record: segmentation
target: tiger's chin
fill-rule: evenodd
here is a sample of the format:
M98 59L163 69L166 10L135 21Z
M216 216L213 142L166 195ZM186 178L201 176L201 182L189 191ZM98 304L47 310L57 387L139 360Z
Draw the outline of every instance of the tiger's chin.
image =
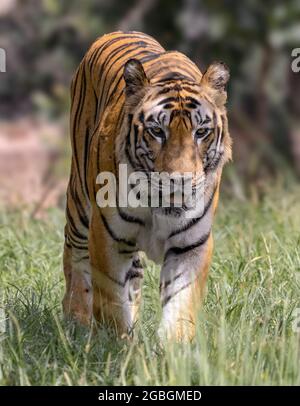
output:
M198 183L198 186L193 188L191 192L184 195L184 191L171 192L168 196L166 195L162 196L160 193L159 197L160 197L159 201L160 203L158 207L151 207L151 197L148 202L150 206L152 214L159 216L166 216L174 218L190 218L191 216L199 214L204 208L204 181Z

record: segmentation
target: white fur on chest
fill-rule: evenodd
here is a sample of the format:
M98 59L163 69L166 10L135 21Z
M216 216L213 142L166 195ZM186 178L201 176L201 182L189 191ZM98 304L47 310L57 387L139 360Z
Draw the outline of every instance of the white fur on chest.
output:
M162 215L156 214L154 213L149 217L145 227L141 228L137 238L137 242L140 249L145 252L148 258L159 264L163 263L163 259L165 251L165 245L168 238L170 234L174 229L174 223L180 225L179 219Z

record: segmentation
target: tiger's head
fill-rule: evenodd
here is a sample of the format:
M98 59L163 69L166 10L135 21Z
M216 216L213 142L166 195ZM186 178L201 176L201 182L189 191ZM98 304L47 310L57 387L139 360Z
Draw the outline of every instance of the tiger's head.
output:
M193 181L196 185L198 180L208 178L209 174L219 173L224 163L231 157L231 141L228 130L226 111L225 105L227 96L225 86L229 79L229 70L223 63L213 63L202 76L198 83L187 78L171 75L172 79L160 81L150 81L147 77L141 62L135 59L130 59L125 65L124 70L126 105L129 121L129 130L127 142L128 149L127 154L134 167L147 173L156 172L178 173L182 175L189 173L193 173Z
M146 171L152 171L177 172L181 173L190 172L201 175L216 170L231 157L231 144L228 130L225 104L227 96L225 86L229 78L228 68L222 63L212 63L203 75L199 84L186 79L181 79L160 83L151 84L146 75L141 62L135 59L130 59L126 64L124 70L126 101L128 111L131 117L131 129L134 133L135 144L132 148L133 156Z

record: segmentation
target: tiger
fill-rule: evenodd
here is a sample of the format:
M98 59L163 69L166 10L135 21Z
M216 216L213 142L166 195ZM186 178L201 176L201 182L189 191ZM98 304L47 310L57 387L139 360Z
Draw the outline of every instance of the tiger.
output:
M144 273L144 256L161 266L159 290L162 313L157 332L161 339L180 341L192 340L195 335L198 310L202 303L213 250L212 225L218 203L221 177L224 164L231 159L231 138L229 133L226 105L229 70L223 62L212 62L204 73L185 55L177 51L167 51L151 36L135 31L117 31L101 36L92 44L79 65L71 83L71 101L70 128L72 152L70 176L67 191L65 236L63 262L66 289L62 304L65 315L84 325L94 323L112 328L119 337L132 335L138 319ZM192 174L192 191L201 183L201 209L187 216L192 208L184 206L180 207L125 207L119 203L119 192L116 186L115 204L101 207L97 202L97 194L101 189L98 174L113 173L117 187L120 180L119 166L126 165L129 174L139 171L148 176L154 173L175 173L181 178L187 173Z

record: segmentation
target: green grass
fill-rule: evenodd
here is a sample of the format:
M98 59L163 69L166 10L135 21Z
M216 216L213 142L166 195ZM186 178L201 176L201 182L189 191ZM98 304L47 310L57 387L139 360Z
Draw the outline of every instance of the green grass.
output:
M299 185L286 191L276 188L267 194L262 203L240 202L234 199L222 198L214 228L215 251L207 289L207 296L199 318L196 340L191 344L170 345L164 350L159 349L156 333L160 312L158 290L159 268L149 262L145 280L140 322L136 329L136 337L132 343L114 339L109 332L102 329L94 335L83 329L63 320L60 303L63 295L64 283L61 268L62 257L63 213L55 210L50 212L46 221L30 220L25 213L0 214L0 277L2 302L0 306L2 322L0 326L0 384L5 385L141 385L226 385L300 385L299 351L300 335L292 329L295 308L300 308L300 256L299 252L300 236L300 212Z

